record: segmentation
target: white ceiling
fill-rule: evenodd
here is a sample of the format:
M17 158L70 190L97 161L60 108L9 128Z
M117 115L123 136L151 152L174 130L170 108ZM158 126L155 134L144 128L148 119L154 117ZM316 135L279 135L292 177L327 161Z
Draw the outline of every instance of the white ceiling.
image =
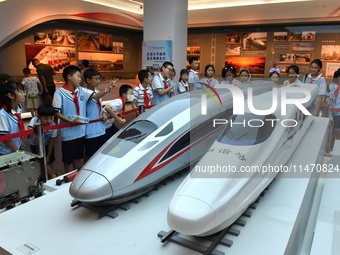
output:
M195 10L211 9L222 8L235 7L244 6L274 4L286 3L299 2L309 2L314 0L188 0L188 11ZM118 9L131 12L138 14L143 14L143 10L142 10L141 6L143 6L144 0L82 0L84 1L115 8Z

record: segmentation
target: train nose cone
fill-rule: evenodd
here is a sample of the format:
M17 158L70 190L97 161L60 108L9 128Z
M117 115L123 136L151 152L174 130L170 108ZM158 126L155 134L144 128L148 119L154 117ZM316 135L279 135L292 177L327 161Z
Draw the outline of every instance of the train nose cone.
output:
M176 196L171 200L168 211L167 220L170 227L178 232L185 234L192 235L200 235L207 231L206 230L211 228L208 226L214 225L215 219L215 213L213 209L206 203L201 200L197 199L193 197L181 196Z
M83 202L96 202L111 198L113 195L113 191L110 184L107 179L103 176L94 172L86 170L81 170L77 175L73 181L70 187L70 195L74 197L77 200Z

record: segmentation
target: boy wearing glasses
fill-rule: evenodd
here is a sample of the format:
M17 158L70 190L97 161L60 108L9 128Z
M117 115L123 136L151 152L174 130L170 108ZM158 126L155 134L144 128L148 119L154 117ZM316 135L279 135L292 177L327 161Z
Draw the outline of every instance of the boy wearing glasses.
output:
M62 87L56 90L53 100L53 105L56 111L55 116L59 118L61 124L69 123L76 124L85 124L81 119L81 117L86 117L87 106L87 102L93 99L99 99L111 90L112 86L111 85L103 91L96 93L94 91L81 87L81 71L79 67L73 65L69 65L63 71L63 76L65 83ZM85 125L76 125L60 129L62 144L62 159L66 173L80 168L83 164L85 135L86 127ZM92 80L97 80L98 77Z
M102 121L95 122L86 124L85 137L85 153L84 162L87 162L90 157L106 142L105 135L105 122L107 119L107 115L103 114L102 107L102 98L97 99L91 98L87 100L86 107L86 116L90 121L95 120L102 119ZM100 92L97 88L101 80L100 73L96 69L92 68L87 68L89 69L85 69L83 76L86 84L87 89L91 90L95 94Z
M170 76L170 72L172 72L174 67L172 63L168 61L164 62L161 68L161 72L157 75L155 75L152 81L153 98L153 102L154 104L158 104L169 98L169 94L173 89L173 84L171 83Z

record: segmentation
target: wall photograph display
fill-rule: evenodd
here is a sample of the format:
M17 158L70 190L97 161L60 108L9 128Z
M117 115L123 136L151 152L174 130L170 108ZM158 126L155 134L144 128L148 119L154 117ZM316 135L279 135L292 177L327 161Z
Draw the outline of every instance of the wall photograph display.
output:
M234 45L232 44L230 45L226 45L226 55L229 56L240 56L241 54L241 45L234 44Z
M316 32L314 31L303 31L302 34L302 41L314 41L315 39Z
M52 41L53 45L66 46L75 46L76 35L75 31L61 30L53 30L52 35Z
M100 72L119 71L123 71L123 59L123 55L121 54L104 53L100 52L96 53L92 52L78 52L78 59L80 63L83 59L87 59L89 62L89 67L92 67L96 69Z
M32 74L36 74L36 69L32 64L32 60L36 58L42 63L50 65L57 73L61 73L66 66L71 65L76 65L76 52L74 47L67 47L49 46L29 45L25 45L26 59L26 63Z
M288 37L288 32L274 32L274 42L286 42Z
M299 64L309 64L311 58L311 54L309 53L281 53L279 56L279 62L282 63Z
M295 43L291 43L291 50L296 51L314 51L314 42L298 42L300 43L293 42Z
M322 45L321 48L321 60L324 61L340 62L340 45Z
M229 44L241 44L241 40L242 38L241 34L237 33L233 33L235 34L227 34L226 37L226 42L227 46Z
M340 63L335 63L327 62L326 64L326 68L325 77L328 78L333 78L334 74L334 72L340 68Z
M225 60L225 64L229 64L233 65L236 69L237 76L242 68L247 68L252 75L261 76L265 75L264 74L265 66L265 58L263 57L229 57L227 56Z
M288 41L301 41L302 39L302 32L298 31L300 32L288 32Z
M254 33L246 33L242 35L242 50L266 50L267 42L267 32L256 32Z
M78 51L98 51L100 50L99 33L97 32L81 30L78 30Z
M35 44L39 44L52 45L52 35L51 33L41 32L37 32L35 33L34 34L34 42Z
M112 51L113 47L112 43L113 39L112 38L112 34L103 33L99 33L99 47L100 51Z
M112 51L113 53L122 54L124 53L124 49L123 42L113 42L112 44L113 46Z

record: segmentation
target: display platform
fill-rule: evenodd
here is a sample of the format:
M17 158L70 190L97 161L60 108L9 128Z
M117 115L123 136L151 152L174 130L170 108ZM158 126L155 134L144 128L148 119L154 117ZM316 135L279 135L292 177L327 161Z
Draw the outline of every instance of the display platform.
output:
M315 231L313 243L311 249L310 255L317 255L321 254L332 255L336 255L340 254L340 174L334 172L332 173L328 173L324 183L324 188L320 205L317 217L317 221ZM340 165L340 140L334 142L335 143L330 164L336 165Z
M17 255L30 254L58 255L63 254L86 254L153 255L194 255L199 253L173 243L162 244L157 236L160 231L166 231L170 230L167 224L166 216L169 203L176 189L186 175L183 175L165 185L160 186L159 191L152 190L149 197L143 197L139 204L129 203L131 207L128 211L117 209L119 216L114 219L109 217L97 218L97 213L80 206L72 208L70 204L72 199L68 192L69 183L64 184L58 189L30 202L0 214L0 254L13 254ZM232 237L234 243L230 248L220 245L216 248L226 254L299 254L294 251L301 251L309 224L313 225L313 220L308 221L313 205L313 200L318 190L318 177L313 175L285 176L280 174L272 183L247 222L245 227L242 226L239 237ZM322 149L325 143L328 120L324 118L315 118L315 121L287 164L303 164L320 163L324 160Z

